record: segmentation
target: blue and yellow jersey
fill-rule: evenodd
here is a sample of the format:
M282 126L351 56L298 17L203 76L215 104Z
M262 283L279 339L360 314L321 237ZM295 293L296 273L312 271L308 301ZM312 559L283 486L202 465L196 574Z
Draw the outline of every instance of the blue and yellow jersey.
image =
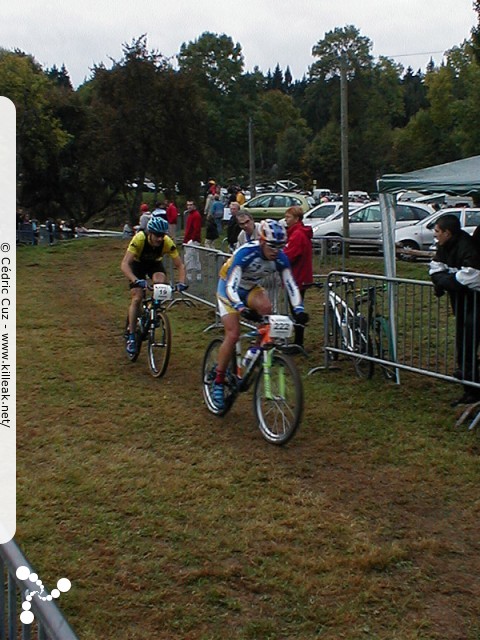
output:
M165 235L162 243L157 247L151 246L145 233L142 229L133 237L128 246L127 251L133 254L135 260L139 262L152 262L161 261L163 256L167 255L174 259L179 256L178 250L173 240L167 235Z
M219 294L236 309L241 308L244 304L242 294L260 285L263 279L275 272L279 273L293 307L303 307L301 296L292 274L289 260L283 251L279 251L274 260L266 260L259 242L253 241L239 247L220 269Z

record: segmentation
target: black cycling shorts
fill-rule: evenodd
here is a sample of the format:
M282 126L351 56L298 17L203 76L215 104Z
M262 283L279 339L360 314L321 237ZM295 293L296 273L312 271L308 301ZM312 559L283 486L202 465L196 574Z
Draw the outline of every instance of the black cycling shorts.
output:
M132 270L137 279L145 279L148 275L151 279L154 273L160 272L166 274L165 268L162 261L154 261L144 262L134 261L132 266Z

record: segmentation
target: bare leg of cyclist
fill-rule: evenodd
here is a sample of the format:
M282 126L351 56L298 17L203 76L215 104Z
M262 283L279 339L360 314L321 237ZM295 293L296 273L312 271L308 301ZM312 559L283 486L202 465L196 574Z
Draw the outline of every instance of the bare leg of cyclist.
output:
M239 314L235 312L233 313L228 313L222 317L222 321L224 328L224 339L222 344L219 349L218 356L216 382L218 384L223 384L224 382L225 372L231 359L234 348L240 334L240 329Z
M219 350L218 357L216 383L223 384L225 372L231 359L235 346L240 334L240 329L239 314L235 312L227 314L222 317L225 333L223 342ZM271 302L265 290L259 289L252 292L248 298L248 307L256 312L260 315L269 315L272 311L272 307Z
M128 314L129 324L129 330L130 334L134 333L138 317L143 296L143 289L139 288L132 288L131 291L131 302L129 308Z
M259 288L251 292L248 297L248 307L253 310L257 312L260 316L268 315L272 313L272 304L268 296L266 290Z

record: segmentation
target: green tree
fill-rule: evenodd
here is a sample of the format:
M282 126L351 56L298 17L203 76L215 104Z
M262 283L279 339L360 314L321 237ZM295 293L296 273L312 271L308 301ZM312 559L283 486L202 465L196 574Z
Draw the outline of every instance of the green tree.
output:
M55 114L52 99L55 92L55 86L32 56L19 51L0 50L0 94L11 99L16 108L17 134L17 172L19 183L18 200L22 206L37 208L44 216L51 213L53 203L57 198L57 194L52 193L52 188L56 183L55 167L62 151L69 143L71 138L59 119Z
M373 60L371 53L372 43L369 38L360 35L359 29L352 25L347 25L343 28L337 28L325 34L324 39L319 41L312 49L312 55L318 59L310 68L310 78L327 80L340 74L340 63L343 56L346 61L347 71L350 78L354 76L361 69L370 68Z
M480 0L474 0L473 5L474 10L477 14L477 24L472 28L471 33L471 39L473 54L477 63L480 64Z
M88 135L84 135L82 157L91 157L91 164L83 164L82 184L89 209L97 211L112 203L120 192L129 197L128 185L135 182L138 186L130 205L131 216L136 216L142 195L142 185L147 177L157 185L172 191L177 182L189 187L199 179L198 165L202 150L202 128L203 112L196 90L181 73L175 73L166 59L156 51L148 51L146 44L146 36L142 36L125 47L123 58L108 69L102 66L95 67L93 77L84 95L89 109Z
M309 138L310 132L304 119L301 115L300 110L295 106L292 98L279 91L272 90L261 95L254 115L255 131L255 145L257 156L257 169L262 173L269 173L273 165L279 164L278 152L280 146L287 130L296 129L299 137L305 140ZM292 157L293 164L298 165L300 159ZM282 153L285 159L285 143ZM293 135L290 130L289 136Z
M405 126L408 122L420 109L424 109L428 107L428 101L426 95L426 88L424 82L424 75L419 72L414 75L412 68L408 67L402 79L404 110L404 118L399 124L399 126Z
M203 88L209 92L214 89L221 93L226 94L234 90L237 82L243 71L244 61L241 47L239 43L234 44L231 38L224 34L220 35L205 31L198 39L187 44L183 43L177 57L180 70L190 75Z
M304 165L305 149L309 140L306 128L301 126L290 126L282 133L277 144L277 155L279 171L281 175L301 175L304 171Z
M187 44L182 44L178 58L179 69L200 92L206 114L206 138L204 178L214 177L222 183L227 176L244 172L248 163L248 119L251 112L251 98L242 92L242 76L244 64L241 46L234 43L229 36L205 32L196 40ZM251 76L245 83L250 93L255 83Z

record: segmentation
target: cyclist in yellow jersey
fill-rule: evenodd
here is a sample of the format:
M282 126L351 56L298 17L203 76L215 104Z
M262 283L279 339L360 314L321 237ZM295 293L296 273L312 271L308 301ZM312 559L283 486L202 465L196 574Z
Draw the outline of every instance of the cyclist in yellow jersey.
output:
M168 255L171 259L175 268L178 272L178 283L175 288L180 291L184 290L189 286L185 284L185 268L174 242L166 233L168 229L168 222L160 217L152 217L148 223L146 231L141 230L131 240L126 251L121 264L121 270L130 282L131 300L128 315L129 325L128 329L129 333L126 348L128 353L132 354L136 352L135 328L143 297L143 291L147 286L146 279L148 275L155 284L161 284L166 282L167 276L163 263L163 256Z

